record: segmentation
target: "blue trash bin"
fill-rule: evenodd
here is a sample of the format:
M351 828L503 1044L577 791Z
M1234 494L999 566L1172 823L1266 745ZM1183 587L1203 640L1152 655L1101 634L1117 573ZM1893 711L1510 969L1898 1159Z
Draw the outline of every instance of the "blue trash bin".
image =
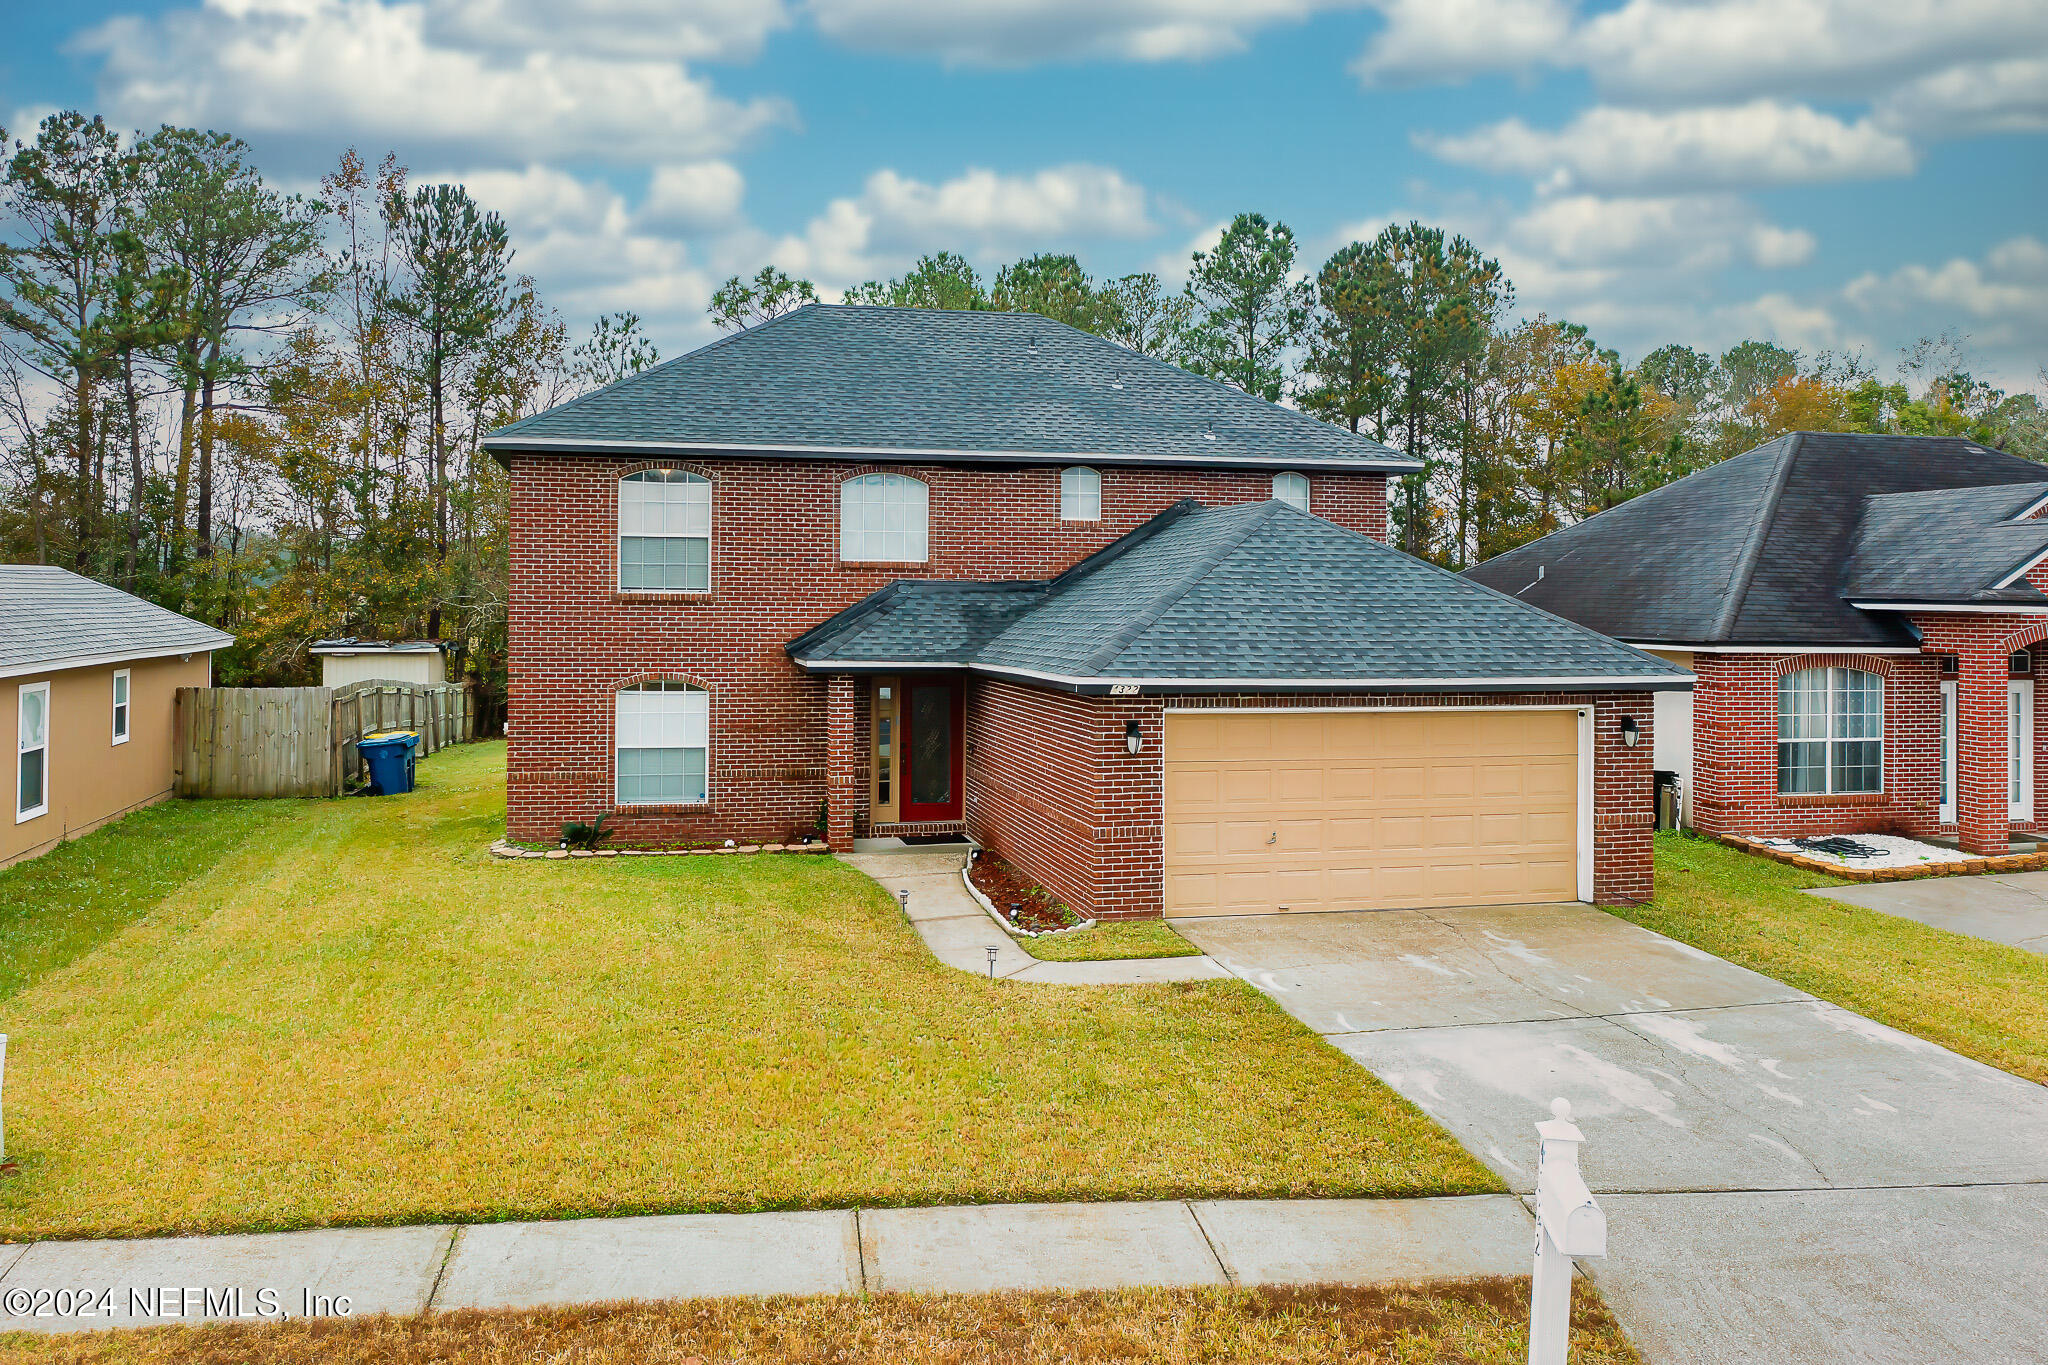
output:
M392 731L367 735L358 741L358 748L368 774L371 791L377 795L400 794L412 791L414 786L415 756L420 737L416 732Z

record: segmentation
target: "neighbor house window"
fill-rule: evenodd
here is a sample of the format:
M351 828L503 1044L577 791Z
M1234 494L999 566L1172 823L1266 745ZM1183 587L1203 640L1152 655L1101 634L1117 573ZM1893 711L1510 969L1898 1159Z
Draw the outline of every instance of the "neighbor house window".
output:
M1283 472L1274 476L1272 482L1272 493L1274 498L1304 511L1309 511L1310 486L1308 476L1295 472Z
M631 686L616 693L616 799L620 805L668 805L704 803L708 798L708 691L679 682L653 682Z
M711 486L708 479L685 470L644 470L625 476L619 484L619 585L626 590L709 592Z
M47 812L49 682L20 686L18 694L17 739L17 823L39 816Z
M928 559L928 487L921 481L901 474L870 473L847 480L840 487L840 555L844 561L922 563Z
M1853 668L1816 668L1785 674L1778 681L1778 791L1782 794L1877 792L1882 786L1883 687L1880 675Z
M1086 467L1068 467L1061 472L1061 519L1068 521L1099 521L1101 517L1101 484L1099 471Z
M129 734L130 698L130 670L122 669L113 673L112 743L117 745L127 742Z

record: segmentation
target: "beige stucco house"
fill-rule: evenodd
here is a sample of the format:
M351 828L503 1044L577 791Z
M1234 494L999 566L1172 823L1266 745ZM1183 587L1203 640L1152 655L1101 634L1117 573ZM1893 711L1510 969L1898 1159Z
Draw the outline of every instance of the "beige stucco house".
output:
M228 634L54 565L0 565L0 758L8 759L7 800L0 817L0 867L31 857L172 793L177 687L210 685L211 652L233 643Z

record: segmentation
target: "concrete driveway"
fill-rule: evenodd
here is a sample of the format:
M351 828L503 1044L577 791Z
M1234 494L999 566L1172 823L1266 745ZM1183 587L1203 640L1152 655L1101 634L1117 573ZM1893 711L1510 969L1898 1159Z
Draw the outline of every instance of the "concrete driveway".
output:
M2040 1358L2048 1314L2048 1091L1583 905L1177 920L1183 934L1436 1118L1520 1192L1533 1185L1534 1125L1555 1095L1568 1097L1588 1137L1583 1169L1610 1211L1612 1258L1591 1270L1652 1362L2014 1360Z
M1932 926L2048 954L2048 871L2005 875L1947 877L1813 889L1807 894L1836 899Z

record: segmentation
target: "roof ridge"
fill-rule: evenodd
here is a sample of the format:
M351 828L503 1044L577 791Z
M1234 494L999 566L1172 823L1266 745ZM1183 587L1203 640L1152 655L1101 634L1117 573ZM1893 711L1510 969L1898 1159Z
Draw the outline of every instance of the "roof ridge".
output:
M1242 530L1202 556L1192 571L1183 575L1177 585L1156 597L1146 611L1133 615L1122 628L1086 657L1085 666L1091 673L1097 673L1115 659L1136 638L1154 625L1225 559L1242 547L1251 535L1271 522L1284 505L1275 499L1253 505L1261 509L1259 514L1245 517L1246 524ZM1221 512L1230 509L1207 509Z
M1730 573L1722 606L1708 634L1708 642L1730 639L1748 595L1770 531L1774 525L1780 500L1801 447L1804 433L1794 432L1783 438L1786 443L1779 456L1763 498L1761 513Z

